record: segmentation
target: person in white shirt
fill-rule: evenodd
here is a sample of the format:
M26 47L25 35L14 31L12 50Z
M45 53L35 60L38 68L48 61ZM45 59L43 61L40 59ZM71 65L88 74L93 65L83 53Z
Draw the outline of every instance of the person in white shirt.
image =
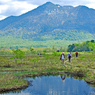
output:
M60 60L61 58L63 65L64 63L65 56L63 51L60 57Z

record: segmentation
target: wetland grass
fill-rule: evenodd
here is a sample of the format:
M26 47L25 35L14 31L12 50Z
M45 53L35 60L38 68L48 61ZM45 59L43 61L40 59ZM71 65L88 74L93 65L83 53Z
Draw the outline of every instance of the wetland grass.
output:
M72 74L75 76L83 77L83 79L89 83L91 83L95 84L95 73L93 69L95 69L95 57L94 59L95 54L90 53L86 52L85 53L81 52L80 52L78 57L76 59L74 51L72 54L72 59L70 64L67 60L68 60L67 56L68 52L65 52L66 57L65 57L65 64L66 66L63 65L60 59L60 56L61 52L55 52L51 53L51 52L49 53L45 53L42 55L33 54L31 55L26 54L24 58L22 59L17 59L17 62L16 62L12 59L9 56L5 57L1 55L0 58L0 76L0 91L6 90L14 88L14 89L16 88L23 87L21 88L28 86L28 82L23 79L22 77L31 76L31 77L35 76L44 75L55 74L59 74L65 72Z

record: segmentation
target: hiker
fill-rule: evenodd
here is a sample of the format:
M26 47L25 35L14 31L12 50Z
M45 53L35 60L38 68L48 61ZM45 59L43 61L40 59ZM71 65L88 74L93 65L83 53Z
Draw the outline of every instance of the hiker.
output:
M60 57L60 61L61 59L63 64L64 64L64 60L65 56L63 51Z
M78 52L75 53L76 57L78 57Z
M71 62L71 58L72 56L70 51L68 55L69 62Z

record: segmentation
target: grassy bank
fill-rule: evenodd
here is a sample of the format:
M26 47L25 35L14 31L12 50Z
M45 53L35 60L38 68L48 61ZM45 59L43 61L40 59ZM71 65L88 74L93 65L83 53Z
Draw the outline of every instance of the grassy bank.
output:
M20 78L15 77L14 75L6 73L0 73L0 92L4 92L9 91L21 89L27 87L28 82Z
M40 75L55 74L60 73L67 72L74 75L75 76L81 77L82 76L84 80L88 82L89 83L95 84L95 57L94 59L95 53L87 52L81 52L79 53L79 57L76 58L75 55L75 53L72 53L72 60L70 64L67 60L66 62L67 59L68 61L67 56L68 52L65 52L66 57L65 57L65 64L66 66L63 65L60 59L60 56L61 52L56 52L58 53L49 52L51 53L45 53L41 55L34 54L30 54L26 53L25 57L22 58L24 59L17 59L16 61L13 59L12 58L13 55L10 52L10 54L6 56L7 55L1 55L0 58L0 91L12 90L22 88L28 86L28 82L27 82L21 77L30 76L36 76Z

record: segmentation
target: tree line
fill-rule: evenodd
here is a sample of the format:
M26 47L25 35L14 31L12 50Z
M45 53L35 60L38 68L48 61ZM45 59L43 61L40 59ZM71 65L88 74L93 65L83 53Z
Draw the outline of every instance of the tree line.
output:
M79 51L79 52L84 51L91 51L95 50L95 40L90 40L92 41L88 41L80 43L76 43L68 46L67 50L68 52L72 52Z

